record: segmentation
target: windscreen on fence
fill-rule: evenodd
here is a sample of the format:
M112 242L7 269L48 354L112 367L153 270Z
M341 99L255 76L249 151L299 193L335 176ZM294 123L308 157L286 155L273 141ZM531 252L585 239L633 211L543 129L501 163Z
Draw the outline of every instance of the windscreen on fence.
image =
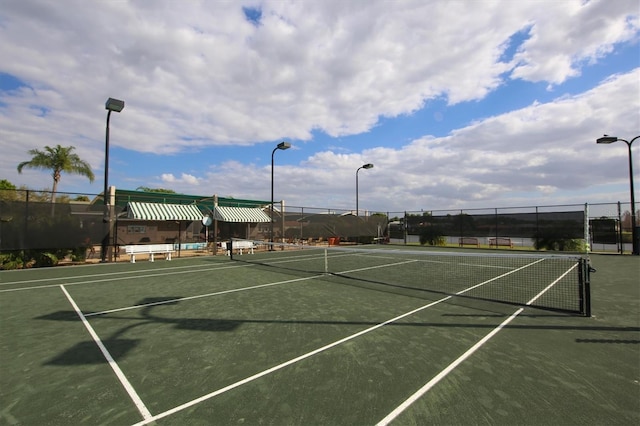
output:
M465 213L439 216L426 213L420 214L407 214L405 217L408 234L419 234L420 229L427 227L437 229L439 235L467 237L507 236L520 238L543 239L577 239L584 238L584 226L585 216L584 211L570 211L566 212L499 213L495 214L469 214Z
M320 239L339 238L344 241L355 241L359 239L371 239L385 235L388 221L386 215L378 214L363 216L356 216L350 213L342 213L324 212L320 213L296 212L286 212L284 219L284 237L288 240L303 239Z
M590 220L590 226L592 234L592 243L609 244L618 244L620 241L619 235L620 231L620 227L619 222L615 219L603 218L605 219L596 219Z
M61 249L70 249L100 243L108 231L108 226L105 220L109 215L105 213L106 206L99 204L67 202L52 203L48 201L14 201L0 200L0 250ZM115 218L122 208L114 207L111 215Z

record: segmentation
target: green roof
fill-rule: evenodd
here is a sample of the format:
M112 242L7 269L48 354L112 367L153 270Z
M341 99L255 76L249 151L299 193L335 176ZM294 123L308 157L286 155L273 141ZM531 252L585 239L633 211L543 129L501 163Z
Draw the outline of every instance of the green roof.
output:
M213 207L214 200L214 196L194 195L139 191L126 190L116 189L115 204L124 208L130 202L158 203L167 204L194 204L211 208ZM269 205L271 201L257 200L251 200L221 197L218 197L218 205L224 207L245 207L254 208Z

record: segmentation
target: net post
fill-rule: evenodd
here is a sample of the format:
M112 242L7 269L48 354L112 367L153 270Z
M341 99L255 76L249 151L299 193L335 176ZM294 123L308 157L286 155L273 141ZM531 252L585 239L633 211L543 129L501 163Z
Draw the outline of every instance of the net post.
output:
M581 258L579 268L579 286L580 308L582 314L586 317L591 317L591 308L590 285L590 275L591 269L589 261L587 258Z
M230 260L233 260L233 238L230 238L227 244L228 244L227 249L229 253Z
M588 203L585 203L584 208L584 228L585 250L585 254L581 261L581 271L580 282L583 312L586 317L591 317L591 308L590 285L590 274L592 270L589 257L591 246L589 223L589 207Z
M584 284L584 288L585 312L585 316L591 317L591 303L590 280L591 267L589 259L583 259L586 277Z

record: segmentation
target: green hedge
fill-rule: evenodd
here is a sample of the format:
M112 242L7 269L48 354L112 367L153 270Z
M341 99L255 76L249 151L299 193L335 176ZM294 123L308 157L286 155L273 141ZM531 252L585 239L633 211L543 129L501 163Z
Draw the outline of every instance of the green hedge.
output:
M53 249L31 250L17 250L0 253L0 270L27 269L27 268L50 267L58 265L61 261L68 257L73 261L82 262L86 260L87 247L82 246L71 249Z

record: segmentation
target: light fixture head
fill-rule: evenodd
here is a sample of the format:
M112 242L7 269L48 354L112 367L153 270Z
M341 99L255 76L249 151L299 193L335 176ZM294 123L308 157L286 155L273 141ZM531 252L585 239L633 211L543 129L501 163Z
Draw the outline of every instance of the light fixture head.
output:
M370 163L369 163L362 165L362 168L366 169L370 169L374 167L374 165Z
M283 141L277 145L277 149L284 150L289 149L291 146L292 145L288 142Z
M109 98L106 103L105 105L105 109L111 111L117 112L121 112L125 105L124 101L112 98Z
M618 141L618 138L613 136L604 135L603 137L597 139L597 144L610 144L615 142Z

